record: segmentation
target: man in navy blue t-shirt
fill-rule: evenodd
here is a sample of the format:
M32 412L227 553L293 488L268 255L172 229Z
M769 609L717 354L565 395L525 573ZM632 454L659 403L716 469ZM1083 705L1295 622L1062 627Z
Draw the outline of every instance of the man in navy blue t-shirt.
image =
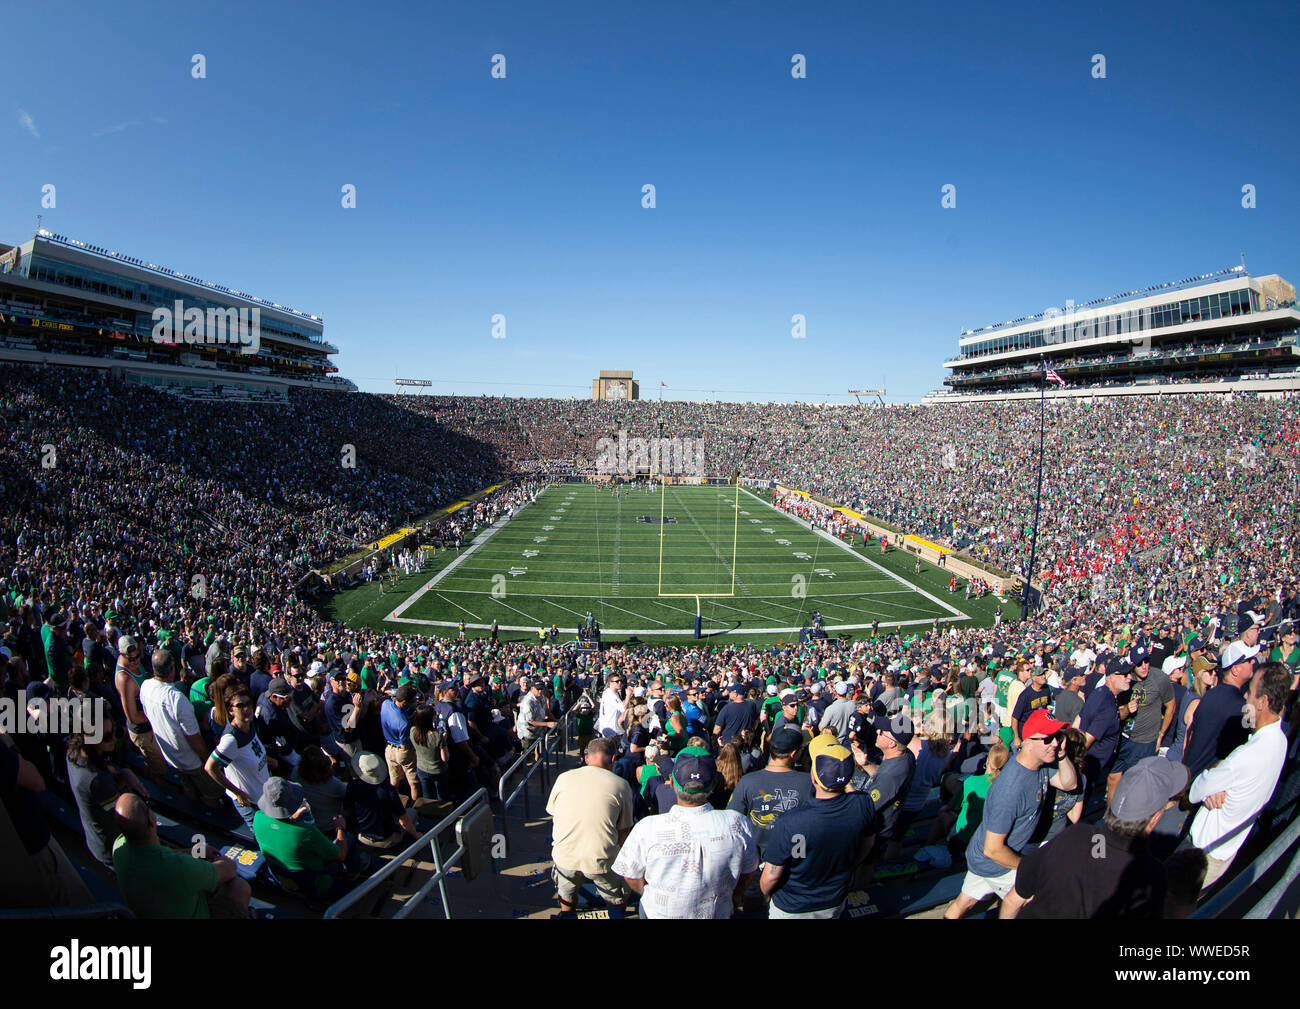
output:
M1243 717L1246 691L1254 672L1256 658L1260 650L1258 645L1250 646L1240 639L1230 644L1220 660L1220 683L1204 695L1197 707L1185 737L1182 762L1188 767L1191 781L1212 764L1246 741L1250 734Z
M759 720L759 711L754 702L745 699L744 688L741 684L733 684L729 689L731 700L722 706L718 712L713 732L716 744L720 746L737 737L745 730L755 727Z
M764 895L771 899L769 918L836 918L842 913L857 865L865 858L874 841L875 807L867 793L844 792L855 768L851 751L824 735L813 742L809 749L815 798L782 815L774 824L765 851L760 887Z
M1078 728L1086 735L1087 749L1083 772L1090 788L1105 779L1107 770L1119 743L1122 723L1117 700L1118 696L1130 688L1132 680L1132 669L1116 655L1107 659L1105 679L1089 695L1078 718Z

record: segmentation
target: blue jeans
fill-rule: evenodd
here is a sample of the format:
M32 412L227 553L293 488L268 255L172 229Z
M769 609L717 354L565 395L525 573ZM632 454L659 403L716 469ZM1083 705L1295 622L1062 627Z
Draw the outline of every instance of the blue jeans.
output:
M250 832L253 830L254 817L257 810L257 806L246 806L236 801L234 804L236 810L249 828Z
M446 770L436 773L427 772L417 768L417 772L423 797L440 801L450 801L450 789L447 780L448 774Z
M1155 755L1157 748L1156 740L1144 743L1135 742L1130 739L1121 739L1116 758L1110 769L1110 774L1121 774L1134 766L1141 760L1147 757Z

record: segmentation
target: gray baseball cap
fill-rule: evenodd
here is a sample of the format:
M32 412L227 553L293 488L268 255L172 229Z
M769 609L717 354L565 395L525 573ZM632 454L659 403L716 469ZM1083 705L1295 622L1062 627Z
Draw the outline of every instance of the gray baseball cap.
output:
M1110 811L1116 818L1126 821L1146 820L1165 808L1166 804L1186 787L1188 782L1188 768L1181 763L1157 755L1144 758L1122 775L1109 804Z

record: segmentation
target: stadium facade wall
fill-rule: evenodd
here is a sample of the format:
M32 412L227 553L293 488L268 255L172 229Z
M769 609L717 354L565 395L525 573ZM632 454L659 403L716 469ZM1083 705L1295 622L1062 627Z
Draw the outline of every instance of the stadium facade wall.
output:
M1068 399L1090 400L1094 398L1117 396L1161 396L1207 394L1228 395L1239 392L1247 392L1267 398L1300 393L1300 374L1286 377L1219 382L1119 386L1107 387L1084 386L1047 391L1046 398L1055 400ZM949 393L928 394L920 401L923 406L943 406L969 403L1035 400L1040 399L1040 390L1017 392L958 394Z

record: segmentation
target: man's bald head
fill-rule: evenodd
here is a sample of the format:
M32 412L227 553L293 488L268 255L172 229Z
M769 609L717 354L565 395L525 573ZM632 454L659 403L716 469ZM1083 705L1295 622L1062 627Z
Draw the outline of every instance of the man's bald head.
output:
M138 844L148 843L153 833L154 827L149 807L143 799L132 793L127 793L120 796L115 806L115 811L119 827L129 843Z

